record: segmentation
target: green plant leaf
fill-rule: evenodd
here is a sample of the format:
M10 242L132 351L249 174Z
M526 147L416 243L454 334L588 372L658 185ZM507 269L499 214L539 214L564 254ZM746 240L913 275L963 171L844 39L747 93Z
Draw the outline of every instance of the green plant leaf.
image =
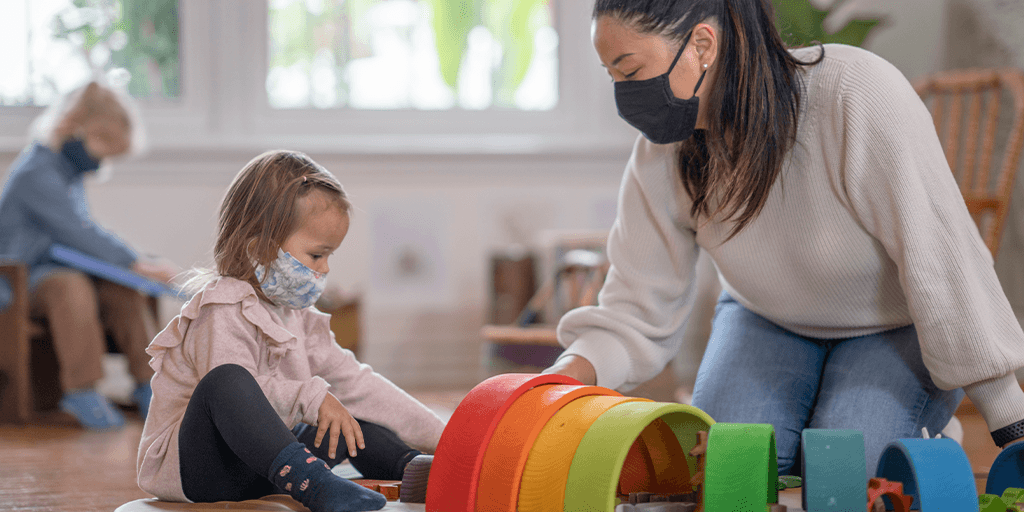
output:
M456 89L459 71L467 45L469 32L477 23L479 17L478 2L474 0L429 0L433 11L433 26L441 74L445 82L454 89Z
M817 43L839 43L857 46L862 45L869 34L881 21L880 19L853 19L845 27L834 33L827 33L824 28L824 21L828 15L842 4L842 0L838 1L829 10L820 10L813 6L809 0L773 0L776 16L776 25L786 44L793 46L803 46Z
M858 46L862 45L868 35L880 22L880 20L852 20L842 29L834 34L827 34L825 38L822 42L833 43L840 43L854 46Z

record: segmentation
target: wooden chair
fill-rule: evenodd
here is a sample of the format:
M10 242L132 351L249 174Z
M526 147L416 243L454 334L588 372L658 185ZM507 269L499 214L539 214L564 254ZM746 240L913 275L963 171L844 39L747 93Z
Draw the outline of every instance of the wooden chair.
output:
M993 256L997 255L1005 219L1009 212L1009 203L1024 141L1024 71L1010 68L992 69L966 69L933 73L914 83L915 90L929 106L950 167L956 178L968 208ZM1007 134L997 161L997 142L1003 132ZM1002 109L1006 97L1012 101L1009 109Z
M6 279L12 291L11 301L7 308L0 312L0 423L27 423L33 420L38 412L57 408L62 392L57 377L59 368L55 352L49 338L49 331L45 322L35 321L30 317L27 266L21 262L0 261L0 277ZM158 298L150 297L150 303L154 316L158 318Z
M29 319L28 287L27 267L22 263L0 262L0 276L6 279L12 292L11 301L5 310L0 311L0 373L4 380L0 385L0 422L27 423L32 417L34 408L30 378L30 340L40 335L38 328Z

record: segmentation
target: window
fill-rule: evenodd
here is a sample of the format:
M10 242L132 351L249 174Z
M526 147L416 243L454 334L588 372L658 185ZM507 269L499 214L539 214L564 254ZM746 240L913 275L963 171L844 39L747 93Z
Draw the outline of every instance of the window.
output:
M270 0L269 5L269 67L265 83L269 104L275 108L422 109L426 110L506 108L524 110L551 110L558 102L558 37L553 25L554 11L547 0L496 0L482 3L462 0L352 0L341 2L330 0Z
M0 19L8 20L0 34L0 45L7 50L0 53L0 69L6 70L0 81L0 105L21 106L45 106L61 94L97 76L103 76L112 84L125 87L137 98L173 100L180 96L180 81L177 0L7 0L0 5Z
M191 150L249 155L273 147L289 147L314 153L407 154L491 154L610 151L633 141L634 134L615 114L611 86L590 43L590 3L571 0L147 0L0 0L0 19L9 20L0 38L9 50L0 54L0 65L8 72L0 76L0 149L11 153L23 147L30 122L50 100L98 72L125 85L139 101L151 154L168 161L161 169L180 168L170 161Z

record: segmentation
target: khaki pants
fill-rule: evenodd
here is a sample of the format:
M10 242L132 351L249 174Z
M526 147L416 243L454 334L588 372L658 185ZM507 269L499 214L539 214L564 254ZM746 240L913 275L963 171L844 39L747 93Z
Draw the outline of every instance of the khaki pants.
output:
M91 278L74 270L62 270L51 274L38 284L30 299L31 317L47 321L59 367L61 388L65 391L93 387L103 376L102 360L107 350L106 333L110 334L118 350L127 357L129 371L138 383L148 383L154 372L148 365L149 357L144 351L157 332L156 322L147 297L134 290L107 281Z

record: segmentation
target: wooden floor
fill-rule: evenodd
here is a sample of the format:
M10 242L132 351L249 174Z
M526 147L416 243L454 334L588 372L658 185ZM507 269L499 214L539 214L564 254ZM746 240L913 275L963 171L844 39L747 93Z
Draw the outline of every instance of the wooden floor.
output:
M54 415L27 426L0 425L0 510L26 512L109 512L126 502L149 496L136 486L135 461L143 424L133 412L128 412L129 422L125 429L114 432L89 432L67 423L66 419ZM999 450L992 442L981 417L968 406L960 412L965 431L964 446L976 474L979 491L983 491L984 476ZM454 410L464 392L439 392L413 394L439 412Z

